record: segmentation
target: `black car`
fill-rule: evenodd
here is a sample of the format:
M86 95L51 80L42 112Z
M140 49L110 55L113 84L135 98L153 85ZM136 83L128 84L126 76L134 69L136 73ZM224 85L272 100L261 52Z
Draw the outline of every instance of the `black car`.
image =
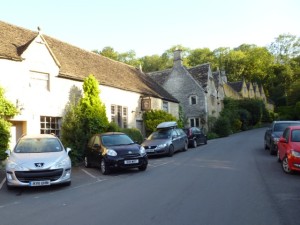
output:
M142 144L144 147L146 151L148 156L153 155L164 155L173 156L174 153L178 151L186 151L188 148L188 142L187 137L185 133L182 129L178 128L177 127L177 123L172 121L170 122L164 122L158 125L157 127L157 131L153 132Z
M266 131L264 137L264 147L266 150L269 149L271 155L276 155L277 153L277 144L281 135L282 135L284 130L289 126L295 126L300 125L300 121L273 121L271 125Z
M145 171L147 167L148 163L148 159L144 147L136 143L127 135L123 133L117 132L107 132L109 133L96 134L90 139L87 146L85 150L85 154L84 161L85 167L96 166L100 167L101 171L103 175L109 174L112 169L116 169L137 168L141 171Z
M183 129L187 135L189 142L189 146L196 148L198 145L203 144L207 144L207 137L203 132L202 130L196 127L191 127L189 128L185 128Z

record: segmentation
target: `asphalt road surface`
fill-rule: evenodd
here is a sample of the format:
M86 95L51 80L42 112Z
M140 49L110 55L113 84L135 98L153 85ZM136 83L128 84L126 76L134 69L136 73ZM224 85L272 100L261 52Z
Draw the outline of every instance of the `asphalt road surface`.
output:
M107 176L101 175L99 169L79 167L73 168L72 185L68 187L29 188L12 190L7 190L4 184L0 191L0 225L61 225L92 225L96 224L111 225L290 225L299 224L300 198L300 173L293 175L284 174L275 157L270 155L263 147L263 136L266 129L261 128L232 135L228 137L208 141L208 145L201 145L194 149L190 148L187 152L180 152L171 157L149 158L149 166L146 171L142 172L135 170L116 172Z

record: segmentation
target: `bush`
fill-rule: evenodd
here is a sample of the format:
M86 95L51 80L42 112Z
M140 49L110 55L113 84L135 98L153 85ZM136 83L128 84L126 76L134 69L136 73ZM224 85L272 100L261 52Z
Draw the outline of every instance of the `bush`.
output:
M7 154L5 152L9 147L10 132L10 128L11 124L3 119L0 118L0 152L0 161L5 160L7 158Z
M219 137L216 133L212 132L208 132L207 137L208 140L219 138Z
M143 141L144 140L143 137L142 133L140 132L141 131L135 128L124 128L120 130L122 131L121 132L125 133L126 134L134 141L139 144L141 144Z
M176 118L172 115L162 110L152 110L145 112L143 115L144 125L145 123L146 136L150 135L150 134L156 130L157 125L163 122L170 121L176 121L178 122ZM182 123L177 123L180 124Z
M229 136L232 132L230 128L229 118L228 120L228 118L224 116L220 116L215 123L214 129L213 131L220 137L225 137Z

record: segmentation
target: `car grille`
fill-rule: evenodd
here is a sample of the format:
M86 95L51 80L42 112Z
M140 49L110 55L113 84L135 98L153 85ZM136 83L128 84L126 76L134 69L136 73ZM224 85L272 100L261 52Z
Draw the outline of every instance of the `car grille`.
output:
M140 157L140 154L138 153L133 153L129 154L125 154L124 157L127 158L136 158Z
M155 149L157 147L155 146L144 146L145 149Z
M31 181L42 180L48 180L53 181L57 180L61 177L63 173L63 169L58 169L54 170L47 170L29 171L16 171L15 174L18 180L22 182L27 183Z

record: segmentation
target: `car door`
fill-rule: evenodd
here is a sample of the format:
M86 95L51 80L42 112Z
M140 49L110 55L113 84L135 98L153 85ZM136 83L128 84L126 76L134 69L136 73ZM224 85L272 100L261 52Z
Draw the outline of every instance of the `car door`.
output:
M285 142L278 142L278 149L280 157L280 159L284 159L283 158L286 154L287 148L288 150L289 140L290 132L290 128L286 128L283 133L282 137L287 141Z
M177 151L181 149L180 137L176 130L177 129L172 129L171 133L173 146L174 146L174 151Z
M87 157L88 161L90 164L94 164L93 161L93 155L92 153L93 149L93 145L95 137L96 136L92 136L89 141L85 150L85 156Z

